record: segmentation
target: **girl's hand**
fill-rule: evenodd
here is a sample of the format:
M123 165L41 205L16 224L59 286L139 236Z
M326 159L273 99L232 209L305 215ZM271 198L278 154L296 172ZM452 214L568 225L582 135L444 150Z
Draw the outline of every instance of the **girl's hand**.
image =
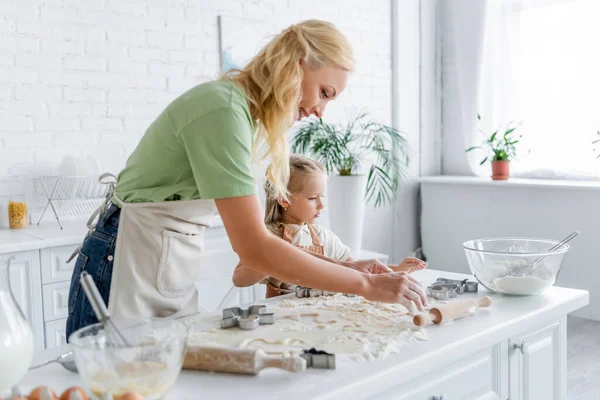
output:
M390 266L394 272L402 272L411 273L418 270L425 269L428 265L426 262L414 257L409 257L404 259L401 263L395 266Z
M373 275L365 275L368 282L367 286L363 295L367 300L382 302L403 304L410 312L414 309L412 305L414 303L419 311L423 311L427 305L427 298L419 282L405 272L396 272L392 273Z
M347 267L352 268L360 272L368 274L384 274L394 272L393 270L386 265L382 263L376 259L372 259L368 260L358 260L351 261L344 263Z

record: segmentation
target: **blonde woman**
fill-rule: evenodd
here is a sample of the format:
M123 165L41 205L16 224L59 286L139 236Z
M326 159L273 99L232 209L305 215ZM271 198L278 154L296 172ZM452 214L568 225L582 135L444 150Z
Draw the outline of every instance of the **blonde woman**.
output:
M289 158L290 174L287 187L288 193L287 198L278 197L274 191L271 182L267 179L264 186L266 202L264 223L271 233L317 257L345 266L354 261L348 247L330 230L315 224L324 208L323 198L326 190L327 175L324 166L318 162L302 155L291 154ZM242 287L250 286L259 282L266 284L266 290L267 298L294 292L297 285L277 279L239 263L236 267L233 276L233 282L235 286ZM426 268L427 263L414 257L408 257L397 265L391 265L387 268L380 266L376 266L375 272L385 273L402 271L408 273Z
M98 223L92 226L79 251L71 282L68 307L67 334L97 321L78 281L83 270L92 275L116 322L156 317L187 315L197 311L197 295L194 283L202 267L199 263L204 247L203 236L218 210L232 246L244 265L284 281L331 291L358 294L372 300L390 302L414 300L421 309L426 300L417 283L403 273L375 274L383 266L374 260L350 263L345 267L316 258L273 236L264 225L252 170L253 151L257 142L264 141L272 163L269 178L278 197L286 198L289 172L287 143L284 134L294 121L310 115L322 116L329 101L336 99L345 88L348 74L354 68L352 49L347 39L331 23L309 20L289 27L269 42L245 68L230 72L218 80L196 86L172 101L149 127L107 196L107 202L98 211Z

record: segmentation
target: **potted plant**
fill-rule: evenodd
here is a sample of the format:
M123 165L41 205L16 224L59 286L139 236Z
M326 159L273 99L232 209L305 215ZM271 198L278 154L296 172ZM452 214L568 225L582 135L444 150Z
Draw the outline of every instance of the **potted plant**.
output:
M508 180L510 173L510 161L516 157L516 146L522 136L515 137L514 131L519 127L514 122L510 122L505 129L498 128L488 137L484 141L481 146L474 146L467 149L466 153L476 149L483 150L489 154L479 163L482 165L490 159L492 167L492 180ZM480 114L477 117L480 122L481 119Z
M372 121L366 112L358 112L350 117L346 125L325 123L320 119L311 119L301 125L295 134L291 142L292 151L310 156L323 164L330 178L328 188L330 222L331 228L353 252L359 252L362 240L365 200L373 203L375 207L391 203L397 196L400 183L408 177L409 146L405 137L397 129Z

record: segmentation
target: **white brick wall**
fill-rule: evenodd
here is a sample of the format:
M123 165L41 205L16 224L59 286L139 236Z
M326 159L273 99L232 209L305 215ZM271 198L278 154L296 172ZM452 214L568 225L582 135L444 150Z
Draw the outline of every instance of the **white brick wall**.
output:
M328 107L327 118L344 120L350 106L365 106L381 121L391 124L391 51L390 0L360 0L197 0L145 1L123 0L0 0L0 200L15 192L32 190L30 182L33 174L49 172L48 165L55 167L63 155L84 151L95 155L102 169L118 173L146 127L173 98L194 85L219 75L217 15L222 15L263 20L284 20L299 21L309 18L325 19L337 24L350 38L354 46L358 64L345 93Z

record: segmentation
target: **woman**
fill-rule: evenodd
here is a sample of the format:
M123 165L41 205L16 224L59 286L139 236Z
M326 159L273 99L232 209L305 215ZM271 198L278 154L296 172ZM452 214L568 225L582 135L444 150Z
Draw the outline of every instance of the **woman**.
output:
M264 225L252 169L253 148L264 140L272 164L269 179L279 197L286 198L289 172L288 149L284 134L294 121L313 114L321 118L328 102L338 97L345 87L348 75L353 68L352 50L346 38L330 23L312 20L291 26L268 43L244 69L233 71L218 80L196 86L173 101L150 126L119 176L114 192L110 191L105 205L99 211L98 223L92 227L79 252L70 287L67 334L97 321L80 285L79 276L84 270L92 275L115 321L191 314L197 310L197 296L194 283L201 267L199 263L204 234L218 210L234 250L244 265L284 281L335 292L354 293L374 301L413 303L421 310L427 301L417 281L403 273L384 273L390 270L375 260L354 262L341 266L312 256L272 235Z

